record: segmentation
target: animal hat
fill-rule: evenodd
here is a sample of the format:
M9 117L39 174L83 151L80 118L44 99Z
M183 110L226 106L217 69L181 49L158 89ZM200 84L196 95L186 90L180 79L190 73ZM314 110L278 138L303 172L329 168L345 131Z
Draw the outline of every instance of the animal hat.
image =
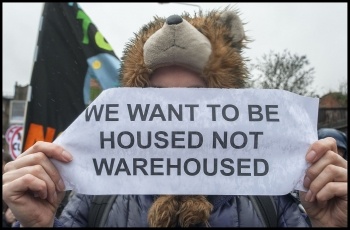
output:
M247 61L241 55L242 50L245 46L247 41L241 20L236 12L227 7L222 10L213 10L205 14L199 13L192 17L187 13L182 14L181 16L173 15L167 18L154 17L154 20L143 26L135 36L126 46L123 53L121 72L121 81L124 87L148 87L150 83L150 76L156 68L169 65L178 65L185 66L200 73L203 77L209 88L240 88L244 87L248 74L245 62Z

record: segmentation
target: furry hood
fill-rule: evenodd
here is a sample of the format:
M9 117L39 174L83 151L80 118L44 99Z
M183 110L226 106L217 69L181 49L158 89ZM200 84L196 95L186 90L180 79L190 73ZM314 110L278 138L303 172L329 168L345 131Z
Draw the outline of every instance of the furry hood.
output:
M143 26L135 36L126 46L123 53L121 72L121 82L124 87L148 87L150 76L153 70L159 67L169 65L184 65L200 73L203 77L209 88L243 88L247 79L248 73L244 59L241 54L247 40L242 23L236 11L227 7L222 10L213 10L205 14L201 13L190 16L187 12L179 16L175 15L166 18L154 17L154 20Z

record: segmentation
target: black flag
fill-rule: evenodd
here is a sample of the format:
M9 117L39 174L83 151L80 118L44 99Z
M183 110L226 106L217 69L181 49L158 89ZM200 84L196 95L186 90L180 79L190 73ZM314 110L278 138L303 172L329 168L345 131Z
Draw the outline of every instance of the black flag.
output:
M67 128L86 107L102 90L113 87L119 87L119 71L121 63L117 57L109 44L98 30L89 17L80 7L77 3L45 3L41 20L31 81L31 97L28 103L22 146L23 152L37 141L41 140L51 142L63 131Z

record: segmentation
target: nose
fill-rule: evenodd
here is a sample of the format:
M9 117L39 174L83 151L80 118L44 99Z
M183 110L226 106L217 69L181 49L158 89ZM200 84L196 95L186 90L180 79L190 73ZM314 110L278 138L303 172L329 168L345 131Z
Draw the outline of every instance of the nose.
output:
M174 25L179 24L184 20L178 15L173 15L169 16L166 20L166 23L169 25Z

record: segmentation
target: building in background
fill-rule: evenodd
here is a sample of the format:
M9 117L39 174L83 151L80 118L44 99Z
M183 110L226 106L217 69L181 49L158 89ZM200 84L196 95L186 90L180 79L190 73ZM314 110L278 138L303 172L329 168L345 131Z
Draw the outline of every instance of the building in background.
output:
M318 121L318 128L334 128L339 130L347 134L348 115L347 100L347 96L339 92L331 92L326 94L320 98L319 112Z

